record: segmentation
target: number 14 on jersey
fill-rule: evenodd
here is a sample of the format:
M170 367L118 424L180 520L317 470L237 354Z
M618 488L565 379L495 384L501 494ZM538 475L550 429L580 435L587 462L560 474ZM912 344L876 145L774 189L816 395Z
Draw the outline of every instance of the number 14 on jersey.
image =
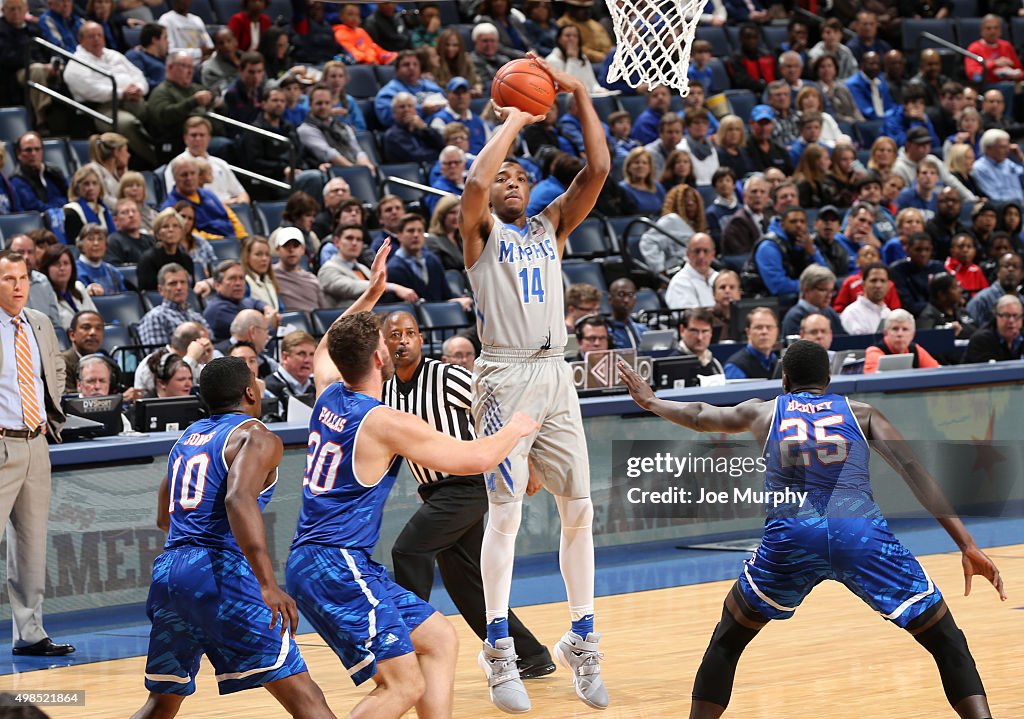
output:
M534 297L538 303L543 303L545 300L545 291L543 285L542 273L540 267L533 267L531 268L523 268L518 273L518 277L520 281L522 293L522 300L523 304L530 304Z

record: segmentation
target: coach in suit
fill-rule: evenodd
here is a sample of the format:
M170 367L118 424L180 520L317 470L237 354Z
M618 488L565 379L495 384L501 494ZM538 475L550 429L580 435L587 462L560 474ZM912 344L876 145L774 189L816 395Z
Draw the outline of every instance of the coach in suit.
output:
M65 418L60 403L65 381L65 369L52 323L43 313L25 308L29 291L29 269L21 254L10 251L0 251L0 440L4 449L0 461L0 526L8 525L13 534L8 535L8 584L13 623L14 655L61 656L75 651L72 645L54 643L47 635L42 622L42 606L46 581L47 530L51 492L50 461L45 433L59 440Z

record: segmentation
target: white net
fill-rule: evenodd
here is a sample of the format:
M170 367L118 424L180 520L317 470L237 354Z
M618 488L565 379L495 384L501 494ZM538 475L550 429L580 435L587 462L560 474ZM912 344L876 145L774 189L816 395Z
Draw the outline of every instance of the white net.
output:
M616 41L615 55L609 69L608 82L624 81L633 88L645 83L648 87L664 85L678 90L684 98L688 93L688 79L687 74L692 44L699 19L708 0L608 0L607 5L611 15Z

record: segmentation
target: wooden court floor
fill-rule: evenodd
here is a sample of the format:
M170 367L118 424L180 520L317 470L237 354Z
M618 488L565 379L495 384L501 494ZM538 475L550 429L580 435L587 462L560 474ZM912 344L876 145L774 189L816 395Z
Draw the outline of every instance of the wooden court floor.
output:
M793 619L768 626L750 646L740 663L729 717L788 719L807 717L837 719L955 717L944 698L932 659L908 635L881 619L837 583L819 585ZM687 716L692 681L730 581L598 598L597 617L605 657L603 671L613 704L605 713L591 710L576 699L563 668L548 678L526 682L535 708L529 716L546 719L599 716L620 719L663 719ZM971 597L965 597L958 553L927 556L921 561L944 593L979 665L996 719L1024 718L1024 684L1021 680L1024 636L1024 545L993 548L989 552L1004 574L1010 600L1001 604L991 586L976 581ZM128 717L145 699L142 683L143 657L1 677L0 690L33 689L87 689L87 706L75 708L46 708L51 717ZM219 697L208 663L204 663L197 693L184 703L180 717L257 719L287 716L264 690ZM491 705L476 660L479 643L459 617L453 617L461 642L456 684L455 718L505 717ZM337 715L342 718L366 690L353 687L335 657L315 634L299 637L305 659ZM565 605L554 604L522 608L520 616L545 643L555 642L566 627Z

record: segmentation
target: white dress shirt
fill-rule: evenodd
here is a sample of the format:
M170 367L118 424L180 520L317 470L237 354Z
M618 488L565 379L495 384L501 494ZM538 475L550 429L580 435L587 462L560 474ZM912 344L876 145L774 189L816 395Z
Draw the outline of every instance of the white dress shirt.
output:
M0 367L0 428L11 429L25 429L15 350L15 329L12 316L0 308L0 351L3 357L2 369ZM38 405L45 421L45 394L43 378L43 371L39 349L33 329L23 311L20 315L22 323L21 330L27 333L32 363L33 383Z
M667 306L671 309L684 309L696 307L711 307L715 305L713 284L719 272L712 270L706 278L693 268L688 262L683 268L672 277L666 291L665 298Z
M74 54L78 58L114 75L117 84L118 98L122 97L125 90L130 84L140 88L144 95L149 93L149 86L143 73L122 54L108 48L104 49L100 58L94 55L79 45ZM64 79L75 100L94 103L108 103L113 101L110 78L98 74L77 63L69 63L64 73Z
M892 310L884 303L876 304L867 299L866 295L860 295L856 300L845 308L840 316L842 326L850 335L865 334L875 334L882 320L886 318Z

